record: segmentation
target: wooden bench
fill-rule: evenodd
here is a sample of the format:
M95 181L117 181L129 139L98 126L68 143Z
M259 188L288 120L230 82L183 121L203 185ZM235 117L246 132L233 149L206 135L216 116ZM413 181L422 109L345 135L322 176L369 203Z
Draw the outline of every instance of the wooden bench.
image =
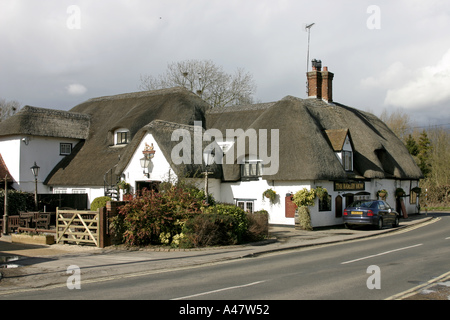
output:
M30 228L35 227L35 222L38 217L39 213L40 212L19 212L19 214L21 221L21 227Z
M51 217L50 213L39 213L38 216L35 221L35 228L38 229L49 229L50 225L50 221Z
M20 216L18 215L8 216L8 232L11 233L15 232L21 225Z

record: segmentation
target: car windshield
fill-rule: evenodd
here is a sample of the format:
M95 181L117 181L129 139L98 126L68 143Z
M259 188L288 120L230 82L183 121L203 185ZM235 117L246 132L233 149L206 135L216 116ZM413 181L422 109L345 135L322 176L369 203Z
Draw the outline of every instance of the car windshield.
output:
M358 201L356 201L351 204L350 207L368 208L370 208L374 205L375 205L374 201L360 200Z

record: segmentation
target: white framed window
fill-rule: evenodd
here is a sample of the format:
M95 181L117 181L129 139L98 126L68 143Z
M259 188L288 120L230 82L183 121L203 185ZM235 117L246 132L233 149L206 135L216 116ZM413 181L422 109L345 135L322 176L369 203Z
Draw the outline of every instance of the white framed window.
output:
M60 143L60 155L65 155L63 156L70 155L72 151L72 144L70 143Z
M343 162L344 170L347 171L353 171L353 152L349 151L343 151Z
M65 194L67 193L67 189L65 188L55 188L53 191L54 194Z
M247 212L252 213L254 212L254 200L248 199L236 199L236 206L240 207L242 209Z
M262 176L262 165L261 161L256 160L253 160L249 161L245 161L245 163L241 164L241 176L242 180L256 180L260 177Z
M129 143L130 141L130 134L129 130L125 129L122 128L115 131L114 136L114 144L117 145L125 145Z
M88 193L86 191L86 189L72 189L72 194L84 194Z

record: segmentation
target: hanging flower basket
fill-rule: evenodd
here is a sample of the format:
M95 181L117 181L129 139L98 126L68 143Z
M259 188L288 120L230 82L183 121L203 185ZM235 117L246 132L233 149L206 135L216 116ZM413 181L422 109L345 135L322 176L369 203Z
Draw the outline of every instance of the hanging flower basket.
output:
M401 188L397 188L395 192L395 194L397 198L402 197L405 195L405 191Z
M380 189L377 193L377 196L381 198L386 198L388 197L388 193L387 190L383 189L381 191Z
M263 197L265 197L269 199L271 203L274 203L276 199L276 195L277 195L275 191L271 189L267 189L267 190L263 192Z
M416 187L410 190L412 191L418 195L422 194L421 193L421 189L422 190L420 187Z
M317 187L315 190L317 198L318 198L322 201L326 200L328 197L328 192L326 188L321 187Z

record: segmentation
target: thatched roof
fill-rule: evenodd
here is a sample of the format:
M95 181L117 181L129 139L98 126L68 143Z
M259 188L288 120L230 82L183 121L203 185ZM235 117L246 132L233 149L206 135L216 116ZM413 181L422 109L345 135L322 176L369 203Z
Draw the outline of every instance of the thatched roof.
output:
M117 176L122 173L146 133L152 134L176 173L181 176L190 176L204 170L202 165L175 166L171 158L171 151L178 141L171 141L172 132L177 129L187 129L193 139L194 121L201 121L206 129L219 129L226 138L226 129L255 129L257 133L261 128L268 131L268 154L271 155L271 129L279 130L279 169L276 174L263 176L264 179L289 181L310 180L343 180L351 178L368 179L376 178L421 179L422 174L403 144L383 122L373 115L338 103L330 104L318 99L301 99L289 96L279 101L252 105L213 109L196 95L182 88L174 88L162 90L134 93L91 99L73 108L70 112L90 116L89 138L74 147L72 155L67 157L55 168L45 182L52 185L102 186L105 172L112 169ZM346 172L334 152L341 150L344 139L347 134L351 137L354 154L354 172ZM238 181L240 177L240 166L235 158L235 164L216 165L212 169L216 178L221 178L225 181ZM126 128L130 130L131 140L129 144L123 147L113 146L113 132L119 128ZM209 143L203 142L203 148Z
M88 138L90 119L89 115L75 112L70 112L58 110L40 108L29 106L25 106L16 114L0 123L0 136L15 135L28 135L65 138L84 139Z
M225 129L267 129L270 137L270 129L279 129L279 160L280 166L277 174L263 177L269 180L338 180L358 177L363 178L381 178L418 179L422 177L421 172L403 144L383 122L372 114L355 109L337 103L329 104L319 99L301 99L289 96L277 102L263 105L253 110L247 107L240 110L236 108L232 110L212 110L207 113L207 128L219 128L225 137ZM350 132L354 150L354 173L346 173L335 154L335 149L334 145L346 131ZM224 179L229 181L238 180L240 175L237 164L223 166ZM333 137L331 142L326 130L334 130L334 134L340 137Z
M161 90L123 94L114 96L102 97L89 100L75 107L71 111L89 115L91 119L89 138L75 147L71 155L62 161L46 179L46 183L53 186L64 185L93 186L102 186L105 173L110 170L115 168L122 156L128 152L128 148L133 148L133 143L123 146L113 146L113 134L116 129L125 128L129 130L133 142L136 136L142 133L141 129L152 121L158 119L181 124L193 124L194 120L204 121L204 114L210 106L196 95L183 88L174 88Z
M154 138L162 151L164 156L167 160L177 176L182 177L202 177L201 173L206 171L206 167L198 162L203 162L201 154L194 155L194 126L181 124L159 120L154 120L139 130L135 137L123 154L115 170L115 175L120 175L125 169L143 138L147 134L151 134ZM191 163L185 164L175 164L172 158L172 151L179 143L184 144L183 149L191 151ZM172 133L178 129L189 131L190 140L179 139L181 141L172 141ZM222 170L219 164L214 164L208 167L208 172L212 172L210 177L222 179ZM206 141L202 141L202 151L209 145L215 142ZM200 127L202 136L206 130ZM213 147L219 149L218 144ZM193 160L197 157L197 161Z
M328 139L330 142L332 147L335 152L339 152L343 150L344 143L346 138L349 133L349 129L335 129L331 130L324 130L327 135Z

